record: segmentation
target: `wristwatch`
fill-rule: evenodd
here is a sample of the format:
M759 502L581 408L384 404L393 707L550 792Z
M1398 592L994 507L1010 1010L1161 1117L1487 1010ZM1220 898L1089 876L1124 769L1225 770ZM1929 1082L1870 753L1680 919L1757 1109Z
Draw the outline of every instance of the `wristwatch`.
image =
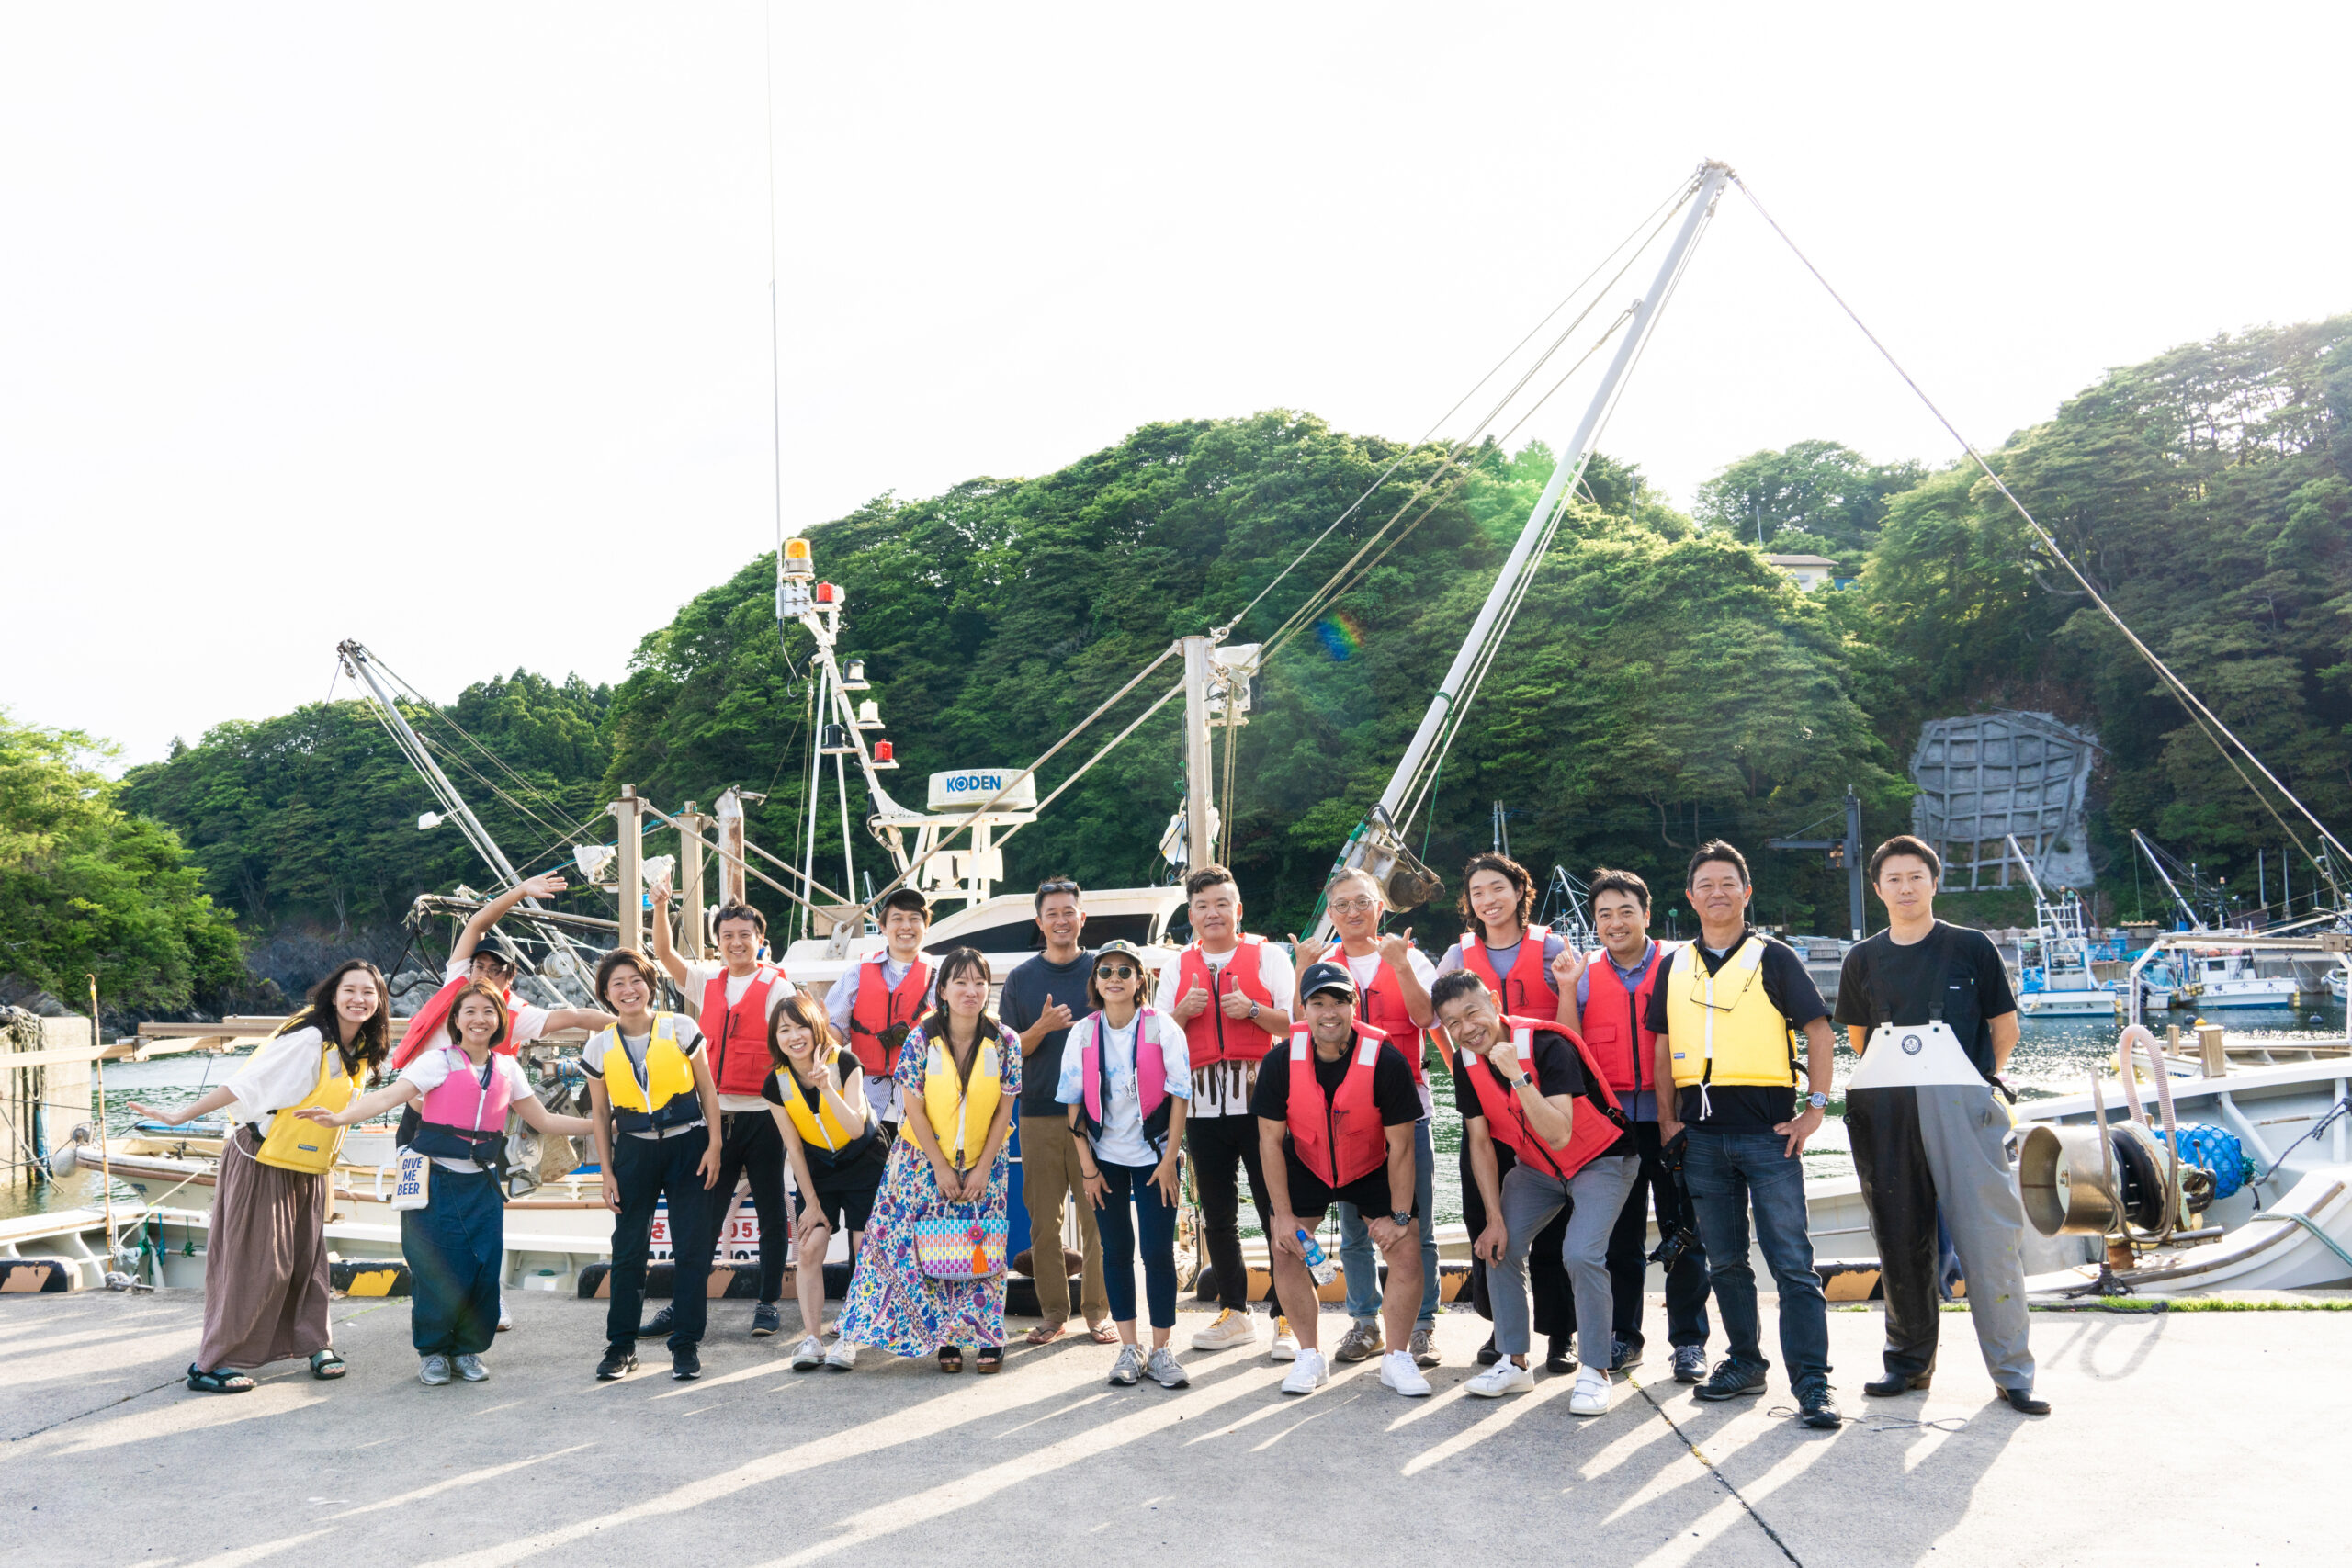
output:
M1810 1108L1816 1111L1825 1111L1829 1100L1826 1094L1815 1091L1807 1096L1807 1103Z
M1513 1081L1513 1088L1523 1088L1532 1086L1536 1082L1532 1074L1523 1071Z
M1248 1021L1254 1021L1258 1019L1261 1010L1260 1004L1252 998Z
M1411 1224L1415 1219L1410 1212L1396 1211L1392 1213L1389 1216L1393 1224L1400 1227Z

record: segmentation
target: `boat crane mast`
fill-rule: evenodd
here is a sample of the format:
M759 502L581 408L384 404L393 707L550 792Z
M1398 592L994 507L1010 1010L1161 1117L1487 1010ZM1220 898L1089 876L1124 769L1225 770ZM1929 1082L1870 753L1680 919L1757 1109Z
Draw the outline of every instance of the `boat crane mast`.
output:
M2188 930L2201 930L2203 923L2171 876L2154 848L2136 827L2132 831L2132 836L2147 858L2187 921Z

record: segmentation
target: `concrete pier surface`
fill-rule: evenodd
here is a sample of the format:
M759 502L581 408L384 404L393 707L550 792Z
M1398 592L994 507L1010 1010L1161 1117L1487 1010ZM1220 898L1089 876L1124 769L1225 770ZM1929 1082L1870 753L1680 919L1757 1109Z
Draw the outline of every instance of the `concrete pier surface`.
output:
M419 1385L405 1301L337 1301L334 1335L352 1369L336 1383L281 1363L246 1395L195 1395L180 1382L199 1331L198 1294L21 1296L0 1301L0 1496L12 1521L6 1562L195 1568L608 1564L1250 1563L1999 1564L2338 1563L2352 1554L2343 1506L2352 1390L2352 1313L2035 1314L2032 1337L2051 1418L2018 1417L1993 1393L1964 1314L1948 1314L1939 1382L1928 1394L1866 1401L1882 1335L1876 1310L1831 1312L1835 1384L1850 1423L1834 1434L1798 1428L1780 1371L1764 1397L1705 1406L1670 1381L1659 1344L1600 1419L1568 1415L1568 1377L1498 1403L1463 1393L1486 1324L1464 1311L1442 1315L1435 1397L1408 1402L1379 1385L1376 1361L1341 1368L1316 1395L1286 1400L1264 1348L1182 1356L1194 1381L1184 1392L1104 1384L1114 1351L1079 1337L1011 1351L1002 1374L954 1376L867 1352L854 1374L788 1371L795 1332L751 1339L748 1302L714 1303L701 1381L675 1382L656 1343L633 1378L596 1384L605 1304L517 1292L483 1384ZM1177 1344L1207 1320L1183 1312ZM1324 1314L1327 1349L1346 1319Z

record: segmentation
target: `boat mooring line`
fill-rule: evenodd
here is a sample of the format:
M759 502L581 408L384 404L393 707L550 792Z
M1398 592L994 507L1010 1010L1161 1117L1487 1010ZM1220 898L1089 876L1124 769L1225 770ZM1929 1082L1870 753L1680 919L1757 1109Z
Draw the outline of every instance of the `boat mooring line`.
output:
M1657 1415L1684 1444L1692 1456L1706 1468L1732 1498L1791 1563L1802 1568L1802 1563L1789 1546L1716 1464L1690 1438L1667 1411L1661 1402L1652 1394L1649 1388L1629 1375L1628 1379Z

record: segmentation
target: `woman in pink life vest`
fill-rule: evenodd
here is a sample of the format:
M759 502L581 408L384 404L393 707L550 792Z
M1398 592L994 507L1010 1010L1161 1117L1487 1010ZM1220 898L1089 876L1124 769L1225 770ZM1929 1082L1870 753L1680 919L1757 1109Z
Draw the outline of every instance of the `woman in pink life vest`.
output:
M1147 1375L1164 1388L1183 1388L1190 1381L1169 1348L1176 1314L1175 1224L1180 1201L1182 1134L1192 1087L1186 1033L1168 1014L1139 1005L1150 977L1139 949L1115 940L1094 954L1087 989L1094 1010L1072 1026L1063 1049L1057 1098L1068 1107L1086 1196L1098 1211L1111 1314L1123 1345L1108 1381L1131 1387ZM1153 1337L1148 1359L1138 1345L1134 1275L1138 1229Z
M412 1336L421 1358L419 1382L445 1385L454 1374L470 1382L489 1376L480 1359L496 1335L503 1260L503 1201L493 1168L510 1109L537 1132L590 1136L588 1119L550 1113L541 1105L514 1055L500 1052L513 1021L495 986L469 980L453 999L440 1041L418 1053L390 1084L357 1099L338 1113L313 1107L296 1113L328 1126L350 1126L405 1105L399 1138L403 1147L431 1158L425 1206L401 1212L402 1248L412 1276Z

